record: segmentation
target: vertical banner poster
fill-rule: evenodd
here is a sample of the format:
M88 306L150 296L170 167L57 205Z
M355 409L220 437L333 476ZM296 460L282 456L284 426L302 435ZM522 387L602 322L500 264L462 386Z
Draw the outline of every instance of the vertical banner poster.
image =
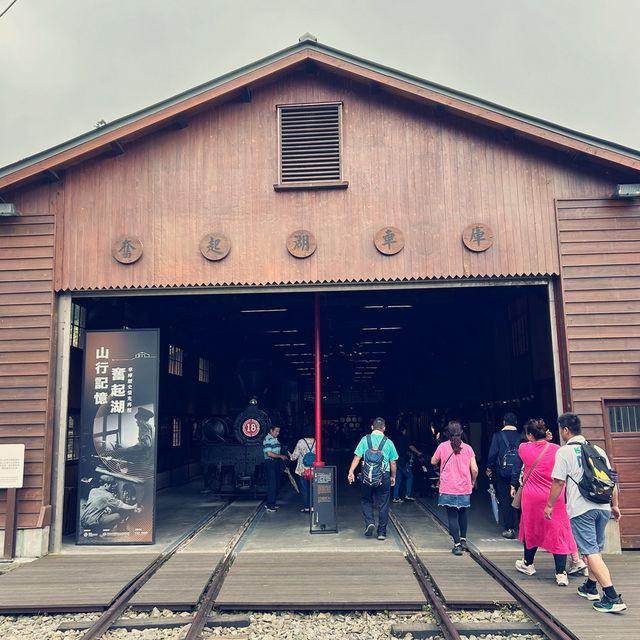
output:
M155 536L155 493L159 359L159 329L114 331L87 331L86 338L81 414L81 431L79 473L79 502L76 544L153 544Z

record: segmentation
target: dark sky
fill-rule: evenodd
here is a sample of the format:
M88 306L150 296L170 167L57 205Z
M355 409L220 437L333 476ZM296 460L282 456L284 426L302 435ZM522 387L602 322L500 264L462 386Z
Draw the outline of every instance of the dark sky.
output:
M96 121L119 118L290 46L306 31L316 35L319 42L351 54L548 121L631 148L640 149L640 0L309 0L18 0L0 20L0 168L93 129ZM0 12L10 5L11 0L0 0Z

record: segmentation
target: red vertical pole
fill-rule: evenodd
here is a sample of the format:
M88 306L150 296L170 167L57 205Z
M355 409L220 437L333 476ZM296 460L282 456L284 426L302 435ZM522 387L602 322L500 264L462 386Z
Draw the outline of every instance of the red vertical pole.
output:
M315 430L316 452L316 460L313 466L324 466L324 462L322 462L321 449L321 361L320 338L320 314L319 293L315 292L315 311L314 315L315 319L314 325L315 341Z

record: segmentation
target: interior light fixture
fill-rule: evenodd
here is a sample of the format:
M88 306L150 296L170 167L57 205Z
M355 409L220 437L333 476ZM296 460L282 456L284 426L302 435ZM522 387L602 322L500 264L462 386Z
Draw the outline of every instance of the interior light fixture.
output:
M380 328L374 327L362 327L362 331L378 331L379 329Z
M375 341L374 345L375 344L392 344L392 341L390 340L383 340L381 341Z
M367 309L382 309L385 307L382 305L366 305L362 308Z
M289 347L293 346L289 343L278 343L273 345L276 347Z
M391 309L410 308L413 308L413 305L407 304L405 305L390 305L386 308Z
M382 331L389 330L400 330L404 327L398 326L393 326L391 327L380 327L379 331L380 330Z
M263 313L280 312L284 312L288 311L288 309L282 308L279 308L275 309L248 309L240 310L240 313Z
M297 333L300 331L296 329L288 329L286 330L282 330L282 333Z

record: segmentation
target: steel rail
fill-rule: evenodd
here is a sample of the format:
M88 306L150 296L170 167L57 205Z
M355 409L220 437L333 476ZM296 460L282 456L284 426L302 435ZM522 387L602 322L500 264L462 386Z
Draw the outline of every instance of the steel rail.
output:
M415 548L407 532L394 514L390 513L389 516L398 533L400 539L405 547L407 554L407 558L411 565L418 579L420 585L431 604L437 623L441 630L446 640L460 640L461 637L441 600L436 593L428 577L428 573L418 556Z
M229 567L235 556L235 551L256 518L262 511L263 503L260 503L254 511L240 527L227 546L225 554L212 574L212 578L201 601L197 611L184 639L185 640L197 640L200 636L206 624L207 620L226 575Z
M144 585L176 552L184 547L201 531L208 525L219 517L230 505L231 500L211 514L206 516L199 521L189 530L177 539L161 552L156 559L129 582L112 601L110 605L86 632L79 640L95 640L101 637L120 616L128 605L131 599Z
M468 551L475 561L509 593L514 597L518 604L531 618L539 624L550 640L581 640L559 623L543 608L520 587L515 583L496 565L473 546L469 544ZM448 536L448 529L442 520L426 505L419 499L416 502Z

